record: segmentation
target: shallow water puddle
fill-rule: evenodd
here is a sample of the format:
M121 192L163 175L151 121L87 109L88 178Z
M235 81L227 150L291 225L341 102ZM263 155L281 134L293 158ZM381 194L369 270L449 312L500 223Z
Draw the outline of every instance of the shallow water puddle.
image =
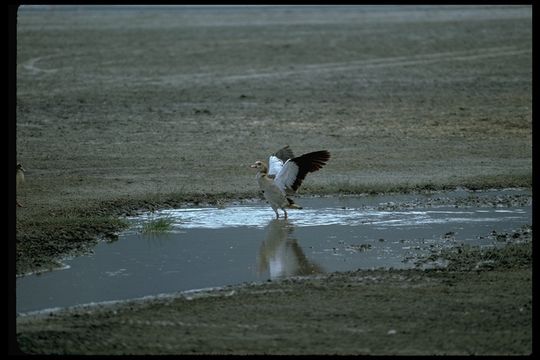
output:
M393 204L411 201L422 196L404 195L379 197L300 198L297 202L305 209L289 211L289 219L275 220L273 210L263 202L228 206L224 208L200 207L165 210L131 219L133 228L121 234L116 242L98 244L91 255L65 260L66 267L62 270L17 278L17 311L22 312L102 301L126 299L173 292L325 272L375 268L413 268L418 257L445 248L465 244L487 246L496 246L501 243L491 233L509 231L531 222L531 206L503 207L457 207L450 205L400 207L393 211ZM170 219L173 228L165 233L143 234L139 231L144 224L160 218ZM452 199L467 194L451 193Z

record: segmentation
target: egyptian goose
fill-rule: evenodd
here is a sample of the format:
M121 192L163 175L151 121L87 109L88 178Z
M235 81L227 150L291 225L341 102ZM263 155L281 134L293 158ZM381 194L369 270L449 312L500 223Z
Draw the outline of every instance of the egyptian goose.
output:
M287 145L269 157L268 165L262 161L257 161L249 167L259 169L256 177L260 188L263 192L265 198L270 204L276 215L276 219L279 218L279 214L278 209L282 209L284 213L284 218L287 218L287 212L284 208L301 208L292 201L288 196L295 194L307 174L318 170L322 168L330 158L330 152L323 150L308 153L295 158L292 151Z
M17 163L16 172L16 186L17 190L18 190L20 186L24 181L24 172L25 170L22 165L23 164ZM16 202L17 207L23 207L23 206L17 199Z

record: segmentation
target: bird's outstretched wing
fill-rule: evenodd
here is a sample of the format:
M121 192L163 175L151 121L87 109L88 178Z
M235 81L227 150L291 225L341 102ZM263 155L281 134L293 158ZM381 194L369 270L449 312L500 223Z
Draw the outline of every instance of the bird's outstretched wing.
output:
M277 151L275 154L272 154L284 162L288 160L289 159L294 158L294 156L293 152L290 148L289 145L286 145L286 146Z
M284 163L289 159L294 158L294 155L288 144L269 157L268 166L269 164L268 172L268 176L273 179L279 172L282 168Z
M322 168L330 158L330 154L327 150L322 150L309 153L287 160L275 177L274 182L284 193L290 194L296 192L307 174L318 170Z

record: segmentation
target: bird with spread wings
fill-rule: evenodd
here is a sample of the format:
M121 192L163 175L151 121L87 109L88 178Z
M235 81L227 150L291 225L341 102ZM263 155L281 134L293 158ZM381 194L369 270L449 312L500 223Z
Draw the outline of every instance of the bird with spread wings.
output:
M257 161L250 167L258 170L256 177L260 188L263 192L265 198L269 203L276 214L276 218L279 218L279 214L278 209L283 210L285 219L287 216L287 212L285 208L300 208L289 196L295 194L308 173L314 172L320 170L330 158L330 152L323 150L307 153L296 158L288 145L287 145L269 157L268 163L261 161Z

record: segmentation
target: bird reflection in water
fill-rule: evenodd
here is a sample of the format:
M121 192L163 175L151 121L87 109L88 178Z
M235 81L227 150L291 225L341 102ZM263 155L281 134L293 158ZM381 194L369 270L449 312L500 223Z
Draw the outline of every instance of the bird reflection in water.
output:
M320 266L307 258L297 241L292 235L294 226L286 220L273 219L266 228L266 238L261 244L258 261L259 274L268 271L271 279L293 276L299 276L323 273L324 269Z

